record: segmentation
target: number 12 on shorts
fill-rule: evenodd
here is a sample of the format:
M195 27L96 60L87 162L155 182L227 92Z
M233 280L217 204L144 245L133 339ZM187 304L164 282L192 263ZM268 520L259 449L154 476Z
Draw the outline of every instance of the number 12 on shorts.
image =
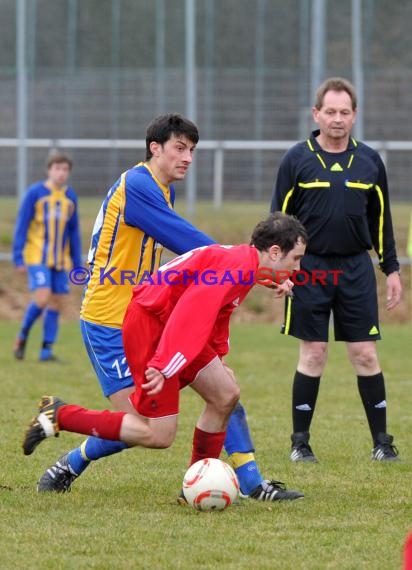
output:
M123 357L119 363L119 359L115 359L111 367L116 369L119 379L121 379L127 377L131 375L129 367L126 362L126 357Z

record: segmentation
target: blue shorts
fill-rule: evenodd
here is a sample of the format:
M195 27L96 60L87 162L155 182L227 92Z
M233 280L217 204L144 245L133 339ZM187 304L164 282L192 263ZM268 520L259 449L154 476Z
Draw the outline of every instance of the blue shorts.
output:
M54 294L69 294L69 285L67 272L64 270L58 270L42 265L28 265L27 267L29 291L34 291L40 288L49 288Z
M122 340L122 330L115 328L94 324L81 319L80 324L83 340L91 362L95 371L101 386L104 396L108 397L124 388L134 387L134 383L127 363Z

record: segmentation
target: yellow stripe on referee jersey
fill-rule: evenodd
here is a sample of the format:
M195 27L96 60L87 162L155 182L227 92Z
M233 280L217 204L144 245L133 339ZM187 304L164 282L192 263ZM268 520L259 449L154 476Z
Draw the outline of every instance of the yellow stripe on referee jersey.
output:
M322 157L321 157L319 153L316 153L316 155L318 159L322 165L325 170L326 168L326 164Z
M281 211L283 212L281 213L286 213L287 211L287 209L288 203L294 191L294 187L292 187L287 193L283 202Z
M292 302L293 298L287 295L286 300L286 311L285 324L283 333L288 336L290 329L291 320Z
M318 181L304 183L300 182L298 183L299 187L308 189L315 188L330 188L331 184L330 182L326 181L322 181L316 180Z
M354 182L346 181L345 184L346 187L351 188L363 190L370 190L373 186L373 184L369 184L358 182Z
M384 261L383 260L383 252L384 248L383 237L384 213L384 203L383 194L381 189L377 184L375 187L378 197L380 205L380 210L378 230L378 254L380 262Z

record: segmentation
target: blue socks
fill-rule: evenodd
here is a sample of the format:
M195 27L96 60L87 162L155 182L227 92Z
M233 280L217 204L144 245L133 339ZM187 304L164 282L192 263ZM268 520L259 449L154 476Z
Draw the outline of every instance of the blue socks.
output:
M59 311L47 308L44 315L43 324L43 343L50 345L54 343L56 339L58 331L58 325Z
M93 461L120 452L128 447L128 445L121 441L116 441L106 440L95 437L90 437L81 444L81 446L69 452L68 456L68 460L70 467L74 472L75 474L79 475L87 468L91 461Z
M245 410L239 402L232 413L228 425L224 447L228 455L229 460L237 475L242 493L248 495L263 481L263 477L256 462L254 455L254 447L251 438Z
M59 311L50 308L46 308L44 315L43 322L43 340L42 347L40 353L40 361L54 360L52 349L53 344L57 338L58 328Z
M42 310L33 300L27 307L24 315L20 332L18 336L19 339L25 341L27 338L30 330L34 323L41 314Z
M39 360L49 360L53 352L51 348L56 339L58 331L58 326L59 312L53 309L47 308L45 309L43 323L43 342ZM33 300L27 307L23 319L21 329L17 338L22 341L26 341L28 337L30 330L34 323L42 313L44 309L40 308Z

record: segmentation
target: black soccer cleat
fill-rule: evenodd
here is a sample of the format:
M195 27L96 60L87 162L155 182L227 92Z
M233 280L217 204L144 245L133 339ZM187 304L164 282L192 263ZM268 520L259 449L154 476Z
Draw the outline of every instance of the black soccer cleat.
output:
M399 461L398 451L395 445L393 445L393 436L385 433L379 433L376 439L376 445L372 451L371 459L375 461Z
M285 484L279 481L271 480L264 480L247 496L250 498L259 501L280 501L300 499L304 497L304 494L298 491L292 490L287 490ZM246 497L243 493L241 497L246 498Z
M17 360L23 360L25 355L26 344L26 340L21 339L17 338L19 339L16 339L15 344L13 350L14 355Z
M314 463L318 461L317 460L308 442L310 437L309 432L296 432L291 435L291 440L292 442L290 458L293 462L310 462Z
M43 396L38 405L39 409L39 414L32 419L25 433L23 443L23 451L25 455L31 455L39 443L46 438L53 436L58 437L59 433L59 428L57 420L57 410L66 403L53 396Z
M68 453L59 458L54 465L47 469L37 483L37 492L51 492L62 493L71 491L71 485L78 476L71 468L68 461Z

